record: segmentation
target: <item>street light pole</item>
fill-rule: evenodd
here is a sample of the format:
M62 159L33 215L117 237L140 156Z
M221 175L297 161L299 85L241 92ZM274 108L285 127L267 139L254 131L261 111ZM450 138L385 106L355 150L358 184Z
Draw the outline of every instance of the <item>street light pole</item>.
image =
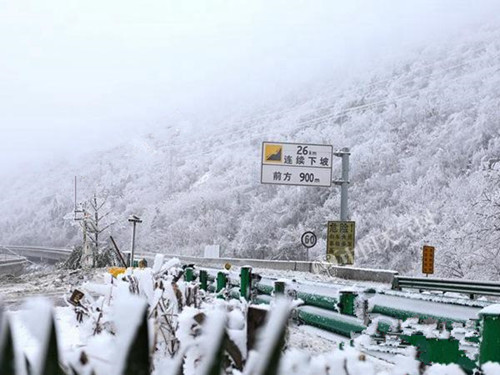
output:
M139 217L135 215L131 215L128 220L128 221L133 223L132 233L131 248L131 257L129 263L129 267L132 267L134 263L135 246L136 226L137 223L142 223L142 221Z

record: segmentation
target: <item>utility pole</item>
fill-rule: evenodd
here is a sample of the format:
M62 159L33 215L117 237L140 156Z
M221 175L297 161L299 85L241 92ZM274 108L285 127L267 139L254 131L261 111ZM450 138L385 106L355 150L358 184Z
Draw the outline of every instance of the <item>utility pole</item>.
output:
M96 256L99 249L99 209L97 205L97 198L95 193L94 192L93 203L94 212L95 238L95 249L93 252L93 267L96 267Z
M349 175L349 162L350 152L349 148L343 148L333 154L336 156L342 158L342 176L341 180L334 180L333 183L341 186L341 198L340 217L340 221L347 221L349 216L348 209L348 197Z
M128 221L133 223L132 235L131 246L131 256L129 264L130 267L132 267L134 263L135 246L136 226L137 223L142 223L142 221L139 217L135 215L131 215L128 220Z

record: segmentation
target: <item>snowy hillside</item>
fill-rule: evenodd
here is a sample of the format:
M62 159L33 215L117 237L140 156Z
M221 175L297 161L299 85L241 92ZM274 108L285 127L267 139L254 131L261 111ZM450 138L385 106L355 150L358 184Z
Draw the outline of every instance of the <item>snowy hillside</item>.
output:
M420 247L426 242L437 246L437 268L442 276L500 279L500 257L498 250L499 204L500 154L500 29L486 29L474 35L462 36L441 45L427 46L396 64L378 65L377 70L356 79L347 78L340 82L319 85L252 116L228 119L213 132L190 131L166 120L161 129L148 136L73 165L56 165L35 177L31 175L1 181L0 243L65 246L77 244L81 235L65 216L72 211L72 180L74 175L84 176L80 196L90 196L95 190L107 196L117 220L111 231L123 249L128 247L130 232L126 217L133 213L144 218L138 233L138 246L146 251L200 253L206 244L221 244L224 255L233 256L284 259L301 257L300 235L306 230L315 230L320 240L310 256L320 257L325 251L326 221L339 218L339 193L336 189L260 185L260 154L262 141L289 141L333 144L334 148L348 147L352 150L350 200L351 218L357 222L357 265L398 269L404 273L419 273ZM339 174L340 163L334 160L334 173Z

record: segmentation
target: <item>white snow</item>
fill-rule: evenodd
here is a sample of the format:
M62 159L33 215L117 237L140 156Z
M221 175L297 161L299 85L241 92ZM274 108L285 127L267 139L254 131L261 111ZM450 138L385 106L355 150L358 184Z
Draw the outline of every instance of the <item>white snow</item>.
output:
M61 354L63 359L72 363L84 374L90 372L90 367L78 364L79 354L84 350L97 374L117 375L120 367L123 363L127 343L136 330L147 302L158 298L156 290L152 299L146 286L153 283L151 269L132 271L138 280L140 294L136 296L130 294L129 283L103 275L101 283L86 283L85 291L95 293L95 299L88 296L94 305L101 307L104 314L102 324L112 324L114 335L106 331L94 336L91 320L87 320L82 324L77 323L72 308L62 307L55 308L56 327L60 333ZM374 358L369 354L376 354L367 335L362 335L355 340L356 350L347 347L345 351L336 350L340 342L348 344L349 339L311 327L293 325L289 326L288 347L279 375L312 375L320 373L326 367L339 371L346 366L352 375L414 375L419 362L414 359L415 353L408 349L405 355L403 350L396 351L388 357L396 366ZM186 354L185 370L187 375L192 375L203 367L209 366L209 353L214 350L214 342L221 327L227 325L227 333L246 357L246 325L243 313L246 303L237 300L223 301L215 298L211 303L204 303L203 312L208 320L202 326L201 333L194 328L198 325L192 318L201 311L186 305L179 317L177 335L181 343L181 352ZM25 353L35 364L40 353L40 340L46 332L36 330L34 325L52 309L46 301L35 301L27 305L36 314L25 309L10 314L16 334L18 350ZM271 316L267 327L277 327L280 320L287 319L291 304L286 300L268 306ZM361 323L359 319L310 306L303 306L299 309L328 317L334 317L348 322ZM425 375L463 375L456 366L441 366L435 365ZM269 329L260 339L261 353L268 353L270 344L277 333L276 329ZM267 359L253 351L248 358L248 371L259 368ZM173 358L158 358L157 371L170 368L180 357ZM485 367L485 375L496 374L499 365L490 364ZM414 302L419 306L430 301L408 301L411 307ZM415 323L410 321L403 328ZM427 332L440 336L439 332ZM464 306L451 306L459 309ZM359 351L368 351L364 355ZM491 311L497 311L495 306Z
M500 364L496 363L489 362L482 365L482 370L484 371L484 375L496 375L500 374Z
M499 315L500 317L500 304L494 304L489 306L488 306L479 311L479 315Z

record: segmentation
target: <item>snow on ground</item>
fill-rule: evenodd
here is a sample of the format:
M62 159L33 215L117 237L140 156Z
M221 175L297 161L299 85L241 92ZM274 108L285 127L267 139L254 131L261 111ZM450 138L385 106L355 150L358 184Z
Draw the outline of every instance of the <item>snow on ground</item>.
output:
M83 286L84 290L101 287L101 292L107 287L111 287L110 276L103 270L84 270L70 271L53 269L34 272L20 276L0 279L2 298L9 303L17 347L25 353L31 362L36 362L39 354L40 340L36 327L43 325L38 322L43 318L39 315L31 313L32 307L47 304L36 300L30 303L21 304L22 299L27 296L47 295L57 303L62 304L64 294L74 288ZM86 354L94 364L98 363L99 373L108 373L113 357L110 348L116 346L116 340L105 333L96 336L89 332L86 326L78 323L73 307L59 306L53 309L60 338L61 353L65 359L74 363L78 360L81 349L85 348ZM291 323L288 330L287 341L288 354L299 353L307 361L314 361L318 358L332 358L337 355L339 346L342 345L350 350L350 339L309 326ZM363 350L366 361L366 365L375 370L377 374L393 374L394 363L398 362L397 353L380 353ZM312 291L317 290L322 291L328 289L328 284L324 282L324 278L295 272L286 274L297 280L304 276L303 284ZM445 305L451 312L459 315L476 316L478 308ZM454 369L440 366L432 370L429 374L461 374ZM426 305L425 311L438 304L427 301L413 300L405 303L411 303L413 308ZM142 271L136 270L134 274L139 278L139 284L149 274L147 270ZM388 299L397 301L402 299L394 296L377 295L376 298L383 298L386 304ZM120 292L116 297L124 293L129 295L128 286L124 289L119 287L115 292ZM146 299L148 294L143 285L140 289ZM217 299L209 298L216 305L223 302ZM136 308L120 309L128 313ZM272 276L283 276L283 273L277 272ZM237 324L232 324L232 328L242 328ZM137 307L137 301L133 301L132 305ZM238 300L234 300L230 303L238 304ZM230 316L238 313L234 309ZM358 345L358 341L354 340L354 345ZM349 281L343 280L344 286ZM405 362L412 359L405 357ZM315 279L322 282L310 280Z
M64 294L69 292L76 286L86 281L92 280L104 270L68 270L58 269L53 266L34 266L31 268L27 269L25 274L18 276L7 275L0 277L0 300L12 310L19 306L23 300L29 297L43 296L50 298L57 304L61 305Z

